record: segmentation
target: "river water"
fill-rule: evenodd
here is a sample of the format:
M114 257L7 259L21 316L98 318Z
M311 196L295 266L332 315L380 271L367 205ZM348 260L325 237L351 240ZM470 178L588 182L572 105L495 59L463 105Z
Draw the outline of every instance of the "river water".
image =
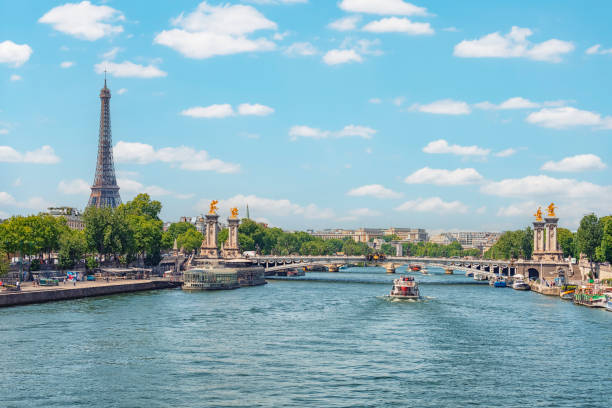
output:
M0 407L210 407L237 406L349 407L610 407L612 399L612 314L601 309L590 309L533 293L490 287L460 275L444 275L442 270L430 269L431 276L415 275L425 299L419 302L390 301L385 295L389 292L394 275L386 275L382 268L354 268L335 273L311 273L297 281L274 281L264 286L231 291L189 293L178 290L165 290L0 309L0 385Z

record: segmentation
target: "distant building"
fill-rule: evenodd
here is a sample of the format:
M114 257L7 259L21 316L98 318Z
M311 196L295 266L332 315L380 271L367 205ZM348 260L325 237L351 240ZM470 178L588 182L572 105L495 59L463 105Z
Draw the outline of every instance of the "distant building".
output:
M384 235L390 236L394 235L399 237L401 241L418 242L424 242L428 240L428 235L425 229L405 228L393 228L393 227L384 231Z
M68 227L75 230L82 230L86 227L81 214L76 208L68 207L49 207L48 210L48 214L57 217L63 217L66 219Z
M424 229L400 228L391 227L387 229L375 228L360 228L355 230L335 229L329 229L318 231L307 230L308 233L323 240L334 239L341 239L350 238L357 242L367 243L373 240L380 239L384 236L390 236L394 235L399 237L400 241L418 242L427 241L428 236L426 231Z
M448 245L452 243L457 241L457 239L449 233L444 233L433 236L430 240L430 242L437 244L444 245Z
M451 235L465 248L476 248L481 249L492 246L499 238L501 235L501 233L491 232L452 232Z

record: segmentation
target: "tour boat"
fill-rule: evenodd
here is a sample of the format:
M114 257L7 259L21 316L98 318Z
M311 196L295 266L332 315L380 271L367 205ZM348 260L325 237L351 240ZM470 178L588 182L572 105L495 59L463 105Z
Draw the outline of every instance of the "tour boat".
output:
M610 300L600 287L592 284L588 284L588 285L577 288L574 297L574 303L590 307L607 308Z
M520 275L515 275L514 278L514 283L512 284L512 288L516 290L522 290L526 291L530 290L530 287L528 283L524 281L522 276Z
M420 298L418 284L412 276L403 276L399 278L393 280L393 287L390 293L390 297L392 298L410 300L416 300Z

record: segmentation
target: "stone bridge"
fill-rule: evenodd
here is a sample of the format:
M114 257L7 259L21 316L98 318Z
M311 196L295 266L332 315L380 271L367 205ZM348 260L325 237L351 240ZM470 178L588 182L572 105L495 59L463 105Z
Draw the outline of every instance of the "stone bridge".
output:
M283 270L317 265L321 266L337 265L337 266L364 262L381 264L392 263L397 265L408 264L417 264L422 266L439 267L444 269L459 270L465 272L471 271L504 276L513 276L519 273L526 278L534 280L540 278L553 279L562 275L571 280L574 274L574 268L566 261L550 261L546 262L527 260L494 260L459 258L442 258L399 256L390 256L381 261L373 262L368 260L363 256L341 256L337 255L327 256L302 256L294 255L282 256L261 255L251 258L259 265L264 266L266 273L270 273Z

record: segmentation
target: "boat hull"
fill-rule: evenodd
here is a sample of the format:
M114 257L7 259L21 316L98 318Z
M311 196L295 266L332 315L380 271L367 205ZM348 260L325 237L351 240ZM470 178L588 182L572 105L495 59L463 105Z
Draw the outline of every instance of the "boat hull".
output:
M528 284L516 284L511 287L515 290L528 291L530 290L530 288Z
M391 298L403 300L416 300L420 299L420 296L404 295L389 295L390 297Z

